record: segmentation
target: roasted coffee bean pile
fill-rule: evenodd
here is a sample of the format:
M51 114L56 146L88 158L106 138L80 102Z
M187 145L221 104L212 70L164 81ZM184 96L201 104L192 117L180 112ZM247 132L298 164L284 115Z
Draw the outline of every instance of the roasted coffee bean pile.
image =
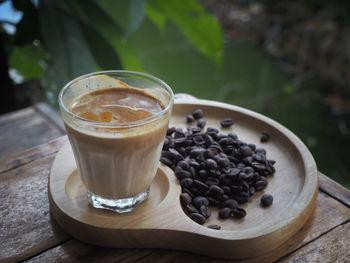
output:
M238 206L248 201L255 192L263 190L268 184L266 177L273 174L275 161L267 159L266 152L263 148L257 148L256 145L241 141L235 133L231 132L226 135L221 133L214 127L209 127L203 131L206 124L203 111L199 108L186 117L186 123L193 123L197 119L197 125L188 127L186 131L180 128L172 127L168 128L162 151L161 162L170 167L175 173L182 187L182 192L180 199L182 206L191 219L200 224L204 224L211 215L210 207L216 207L220 209L218 215L220 219L235 218L240 219L246 217L246 211ZM264 195L260 205L266 207L272 204L272 195ZM234 123L232 119L224 119L220 123L223 128L231 127ZM219 225L210 225L209 228L220 229Z

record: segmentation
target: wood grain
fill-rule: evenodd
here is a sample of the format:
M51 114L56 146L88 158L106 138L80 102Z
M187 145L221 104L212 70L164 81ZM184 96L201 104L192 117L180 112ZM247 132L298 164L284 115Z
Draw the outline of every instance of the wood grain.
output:
M320 187L321 190L327 193L350 208L350 191L330 178L326 176L321 173L319 173L319 177Z
M21 151L40 144L45 143L64 134L62 130L58 129L56 125L49 121L33 108L29 107L15 112L0 116L0 140L1 144L0 151L0 158L16 152Z
M46 103L42 102L38 102L40 103L37 103L33 106L36 111L45 119L50 122L60 131L64 134L66 133L66 132L63 121L59 113L56 111Z
M350 262L350 221L345 224L341 225L337 227L333 230L319 238L305 247L304 247L280 261L281 262L325 262L339 263L343 262L346 263Z
M105 248L89 245L76 240L71 240L65 243L47 251L27 261L30 262L73 262L88 259L90 263L97 262L113 262L117 261L121 263L128 262L153 262L157 263L166 262L225 262L256 263L260 262L265 263L269 263L277 260L287 254L298 250L298 248L305 246L312 241L347 221L350 220L350 209L322 192L320 192L318 196L316 209L314 213L302 229L291 239L280 247L265 255L259 257L246 260L223 260L207 257L192 253L163 249L117 249ZM212 249L216 249L214 245Z
M350 210L347 203L349 191L325 176L320 175L320 185L321 191L318 195L315 212L300 231L293 237L281 246L270 253L244 261L224 260L202 256L192 253L163 249L109 249L86 244L68 237L55 222L48 209L47 186L47 176L56 152L66 140L65 136L46 144L36 147L29 150L0 160L0 226L0 262L13 262L27 259L27 262L103 262L198 262L272 262L279 259L283 262L349 262L349 230ZM11 118L0 119L0 125L10 122ZM21 111L17 116L30 116L30 112Z
M50 169L58 147L65 139L61 138L51 143L17 155L21 157L21 164L15 167L10 160L6 159L7 165L14 168L0 174L0 196L1 200L0 205L1 224L0 240L0 262L10 262L22 260L41 252L68 239L67 235L59 229L50 216L47 195L48 174ZM37 153L33 155L33 151Z
M42 145L39 145L21 152L2 158L0 158L0 175L6 172L21 166L25 165L25 164L41 158L52 153L56 153L67 140L67 136L62 136Z
M275 196L274 205L266 209L262 209L259 204L260 192L246 204L242 205L249 213L244 219L237 222L225 221L219 219L216 213L208 220L208 224L216 223L221 225L221 230L217 231L198 225L189 219L184 213L179 202L180 189L179 184L172 171L168 168L165 173L170 185L167 195L161 203L138 212L121 215L101 212L87 206L86 191L82 183L76 180L71 180L71 175L76 167L72 151L68 143L58 153L50 174L49 185L50 202L53 213L58 222L65 230L76 238L94 244L111 247L158 247L190 251L210 256L225 258L244 258L260 255L282 244L299 230L310 216L315 206L318 188L318 181L316 165L310 153L302 142L287 129L270 119L261 115L245 109L226 104L210 101L197 100L195 104L177 101L174 107L170 122L170 126L186 128L185 116L197 108L203 109L207 123L207 127L213 126L219 128L219 124L222 119L230 117L236 121L233 128L223 129L223 134L234 130L242 140L265 148L269 158L276 160L276 174L270 179L269 187L265 190ZM270 131L272 140L262 145L259 140L262 130ZM215 250L208 249L214 244L218 246ZM68 189L76 190L80 193L70 193ZM174 217L170 221L170 212Z

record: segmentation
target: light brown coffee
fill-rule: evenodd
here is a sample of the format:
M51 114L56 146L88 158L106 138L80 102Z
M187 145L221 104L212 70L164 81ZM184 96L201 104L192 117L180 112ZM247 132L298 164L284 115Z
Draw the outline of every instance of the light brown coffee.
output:
M67 132L75 155L80 160L76 160L81 177L88 190L95 194L111 199L116 199L132 197L147 190L150 186L155 175L162 146L168 123L167 118L160 116L160 118L141 125L136 125L134 121L147 120L164 109L162 103L156 98L139 89L129 87L100 89L83 95L72 102L68 108L71 112L91 122L88 130L72 123L66 123ZM99 125L94 126L94 122L100 122ZM130 121L135 124L129 126ZM107 125L101 126L101 122Z

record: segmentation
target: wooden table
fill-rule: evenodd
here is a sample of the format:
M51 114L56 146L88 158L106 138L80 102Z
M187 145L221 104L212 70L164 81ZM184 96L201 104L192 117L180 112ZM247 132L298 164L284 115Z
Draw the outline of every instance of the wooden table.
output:
M65 130L64 125L58 113L46 103L41 102L32 106L12 112L0 115L0 158L4 157L9 155L49 141L65 134Z
M74 262L78 261L101 262L230 262L225 260L221 260L185 252L160 249L114 249L98 247L86 244L72 238L63 232L50 213L47 193L48 175L53 161L57 152L66 141L68 137L64 136L25 151L0 159L0 235L1 239L0 248L0 262L12 262L16 261L35 262ZM293 238L274 251L260 257L247 260L233 261L237 262L350 262L350 191L319 172L320 188L316 209L308 222Z

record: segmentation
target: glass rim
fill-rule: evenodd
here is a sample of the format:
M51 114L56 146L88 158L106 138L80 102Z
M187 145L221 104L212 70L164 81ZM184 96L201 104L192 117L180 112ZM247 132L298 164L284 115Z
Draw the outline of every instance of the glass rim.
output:
M104 71L99 71L86 74L80 76L70 81L63 87L59 93L58 100L60 108L62 109L73 118L78 120L89 124L89 125L96 126L100 128L125 128L138 126L150 123L157 120L170 110L174 101L174 94L170 86L160 79L149 74L135 71L123 70L108 70ZM129 74L148 78L160 84L160 86L164 87L170 96L170 100L167 106L162 110L151 116L147 118L135 121L126 122L122 123L117 123L109 122L109 123L98 121L89 120L81 117L73 113L67 109L63 102L63 97L66 90L73 84L85 78L92 77L90 76L104 75L121 74Z

